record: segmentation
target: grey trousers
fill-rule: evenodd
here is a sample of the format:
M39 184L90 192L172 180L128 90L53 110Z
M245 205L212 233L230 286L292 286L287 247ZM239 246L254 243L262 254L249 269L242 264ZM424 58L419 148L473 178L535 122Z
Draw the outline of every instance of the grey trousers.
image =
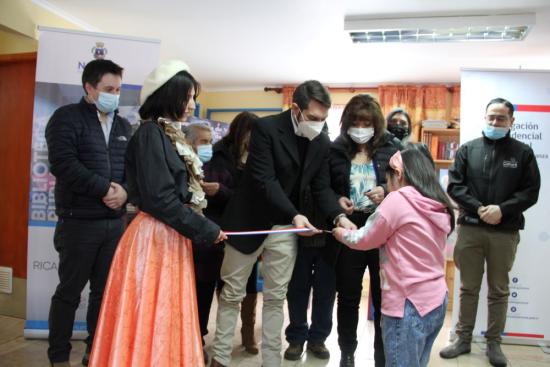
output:
M463 225L458 228L458 236L456 246L454 250L454 259L456 267L460 270L460 277L461 281L459 319L456 326L456 334L466 342L471 342L476 318L480 290L486 262L488 289L488 323L485 335L487 341L501 343L501 335L505 327L509 293L509 273L514 263L517 247L520 239L519 231L504 231L489 227Z
M267 237L259 248L253 254L244 254L235 249L228 243L225 248L225 254L221 270L221 278L225 283L220 296L217 314L215 337L213 343L213 359L226 366L230 365L233 342L240 304L246 293L246 286L248 278L259 255L262 255L262 273L264 280L262 317L262 342L261 346L263 366L268 367L277 367L281 365L281 351L282 347L281 334L284 319L283 306L297 255L297 238L295 234L272 234ZM280 226L276 226L272 229L283 228Z

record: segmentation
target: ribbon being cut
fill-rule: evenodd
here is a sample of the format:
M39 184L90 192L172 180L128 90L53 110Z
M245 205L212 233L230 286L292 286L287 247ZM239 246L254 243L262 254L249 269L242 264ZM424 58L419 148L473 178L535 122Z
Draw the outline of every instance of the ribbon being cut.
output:
M301 227L290 227L288 228L272 230L267 230L245 231L224 231L225 234L229 236L245 236L271 234L294 233L300 233L313 231L309 228ZM323 233L332 233L332 231L328 230L322 230Z

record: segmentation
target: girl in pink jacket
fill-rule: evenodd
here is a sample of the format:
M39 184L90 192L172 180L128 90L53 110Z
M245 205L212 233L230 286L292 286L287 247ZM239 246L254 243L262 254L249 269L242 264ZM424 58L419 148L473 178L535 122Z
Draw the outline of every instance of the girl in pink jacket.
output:
M431 158L423 146L412 146L404 151L395 153L390 160L387 176L389 194L370 217L362 228L350 231L339 228L334 230L334 236L341 242L353 249L364 250L380 248L380 273L382 293L382 332L387 366L427 366L433 343L443 325L447 304L447 290L444 273L446 237L454 228L454 218L453 205L439 184Z

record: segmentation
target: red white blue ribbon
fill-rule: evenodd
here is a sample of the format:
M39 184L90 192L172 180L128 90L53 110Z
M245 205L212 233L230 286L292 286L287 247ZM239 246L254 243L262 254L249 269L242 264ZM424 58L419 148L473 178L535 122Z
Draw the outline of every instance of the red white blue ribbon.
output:
M277 229L267 230L245 231L224 231L225 234L229 236L243 236L260 235L264 235L290 233L297 233L308 232L312 230L304 227L288 227L290 228Z

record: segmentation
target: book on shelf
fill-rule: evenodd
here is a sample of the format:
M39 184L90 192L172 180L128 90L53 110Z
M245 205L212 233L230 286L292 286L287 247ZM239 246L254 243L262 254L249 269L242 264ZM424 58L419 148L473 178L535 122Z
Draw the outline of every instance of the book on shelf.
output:
M431 150L431 140L432 134L428 132L423 131L422 133L421 142L426 145L432 155L432 158L436 159L435 158Z
M443 157L447 156L446 155L445 153L446 151L446 142L439 142L437 148L437 159L447 159Z
M434 159L439 159L438 156L439 156L438 151L438 147L440 143L437 135L432 135L431 137L430 146L429 144L431 154Z

